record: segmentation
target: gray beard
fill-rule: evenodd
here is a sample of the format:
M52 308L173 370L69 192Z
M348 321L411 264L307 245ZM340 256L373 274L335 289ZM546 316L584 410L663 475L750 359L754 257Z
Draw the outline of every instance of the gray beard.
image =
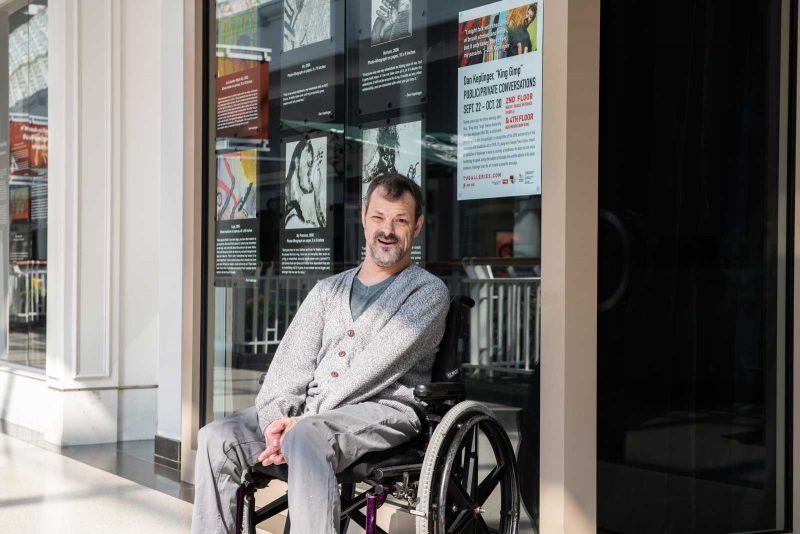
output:
M405 250L400 245L396 249L396 255L392 255L391 261L384 261L381 257L381 245L375 241L368 246L369 253L374 263L380 267L390 267L399 263L405 254Z

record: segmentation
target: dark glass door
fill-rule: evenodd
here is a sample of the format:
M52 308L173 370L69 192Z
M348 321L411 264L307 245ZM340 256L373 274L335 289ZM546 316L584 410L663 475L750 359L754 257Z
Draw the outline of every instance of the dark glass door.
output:
M655 2L607 0L602 3L601 44L599 208L598 415L598 531L612 533L719 533L780 531L791 527L788 444L790 433L791 291L786 279L790 266L793 176L794 86L794 2L786 1L731 2L727 0Z

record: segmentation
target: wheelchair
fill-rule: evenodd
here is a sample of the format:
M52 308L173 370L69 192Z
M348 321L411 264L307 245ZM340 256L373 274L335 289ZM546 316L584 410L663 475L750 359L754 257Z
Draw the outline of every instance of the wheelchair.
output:
M484 404L466 400L459 348L466 310L475 305L469 297L455 297L451 300L444 336L432 370L432 383L417 385L414 394L425 408L420 418L424 429L411 441L387 450L368 453L337 475L341 494L340 533L345 534L350 521L356 522L368 534L387 534L376 524L377 510L388 499L401 510L415 516L416 534L437 534L471 532L513 534L518 531L520 510L519 477L514 452L509 437L495 415ZM236 496L236 533L255 534L257 524L286 510L289 504L286 494L256 510L254 493L275 479L287 481L288 465L264 467L257 463L246 471ZM289 533L291 517L287 515L284 532Z

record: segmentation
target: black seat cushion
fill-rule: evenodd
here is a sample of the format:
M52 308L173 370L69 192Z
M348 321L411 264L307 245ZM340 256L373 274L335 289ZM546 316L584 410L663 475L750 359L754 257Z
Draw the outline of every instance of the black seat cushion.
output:
M387 450L370 452L366 454L337 475L339 483L355 483L370 479L380 478L376 472L378 470L397 466L421 464L425 454L425 441L418 437L410 441ZM284 464L279 466L273 465L265 467L260 464L256 464L251 468L254 472L259 473L273 479L278 479L284 481L288 481L288 466Z

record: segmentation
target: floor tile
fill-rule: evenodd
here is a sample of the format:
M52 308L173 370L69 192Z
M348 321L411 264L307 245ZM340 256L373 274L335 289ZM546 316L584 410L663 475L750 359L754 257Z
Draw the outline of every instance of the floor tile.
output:
M189 529L191 518L191 504L59 454L41 448L0 433L0 471L3 475L3 482L0 486L0 533L57 533L61 534L128 533L158 532L158 534L185 534Z

